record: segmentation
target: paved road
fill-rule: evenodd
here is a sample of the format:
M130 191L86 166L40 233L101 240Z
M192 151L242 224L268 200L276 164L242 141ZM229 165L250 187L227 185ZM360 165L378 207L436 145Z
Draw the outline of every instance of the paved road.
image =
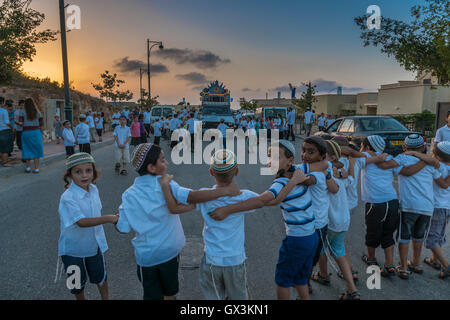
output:
M0 241L1 245L0 254L0 299L73 299L65 286L65 276L54 285L57 257L57 242L59 235L59 219L57 211L60 196L63 191L64 160L42 167L40 175L20 174L0 180ZM279 208L264 208L246 216L246 245L249 294L251 299L275 299L274 273L280 244L285 233ZM382 277L381 290L367 290L365 268L360 258L364 248L364 237L363 208L361 203L352 218L351 227L347 237L347 245L351 259L360 276L359 287L363 299L450 299L450 280L439 280L435 270L424 265L424 275L413 275L408 282L397 277L387 280ZM106 225L105 230L110 250L105 253L111 299L142 299L142 290L137 278L133 249L130 242L132 235L121 235L115 232L111 225ZM177 299L203 299L198 282L198 266L202 253L202 234L203 222L199 212L184 213L181 218L185 234L188 240L182 255L182 266L180 272L180 292ZM136 173L131 173L126 177L114 175L113 145L96 150L93 154L103 172L98 184L103 206L103 214L116 213L121 201L121 193L133 183ZM177 182L194 189L214 185L213 179L209 176L206 165L171 165L168 171L174 175ZM237 181L240 187L262 193L271 181L271 177L259 175L259 165L241 165ZM345 284L330 267L332 274L330 288L314 283L312 299L335 299L343 290ZM99 299L96 286L87 285L87 299ZM378 251L377 259L383 262L383 255ZM444 249L450 257L450 249L448 244ZM168 153L167 144L163 141L164 149ZM300 139L295 145L300 151ZM423 255L430 253L425 248Z

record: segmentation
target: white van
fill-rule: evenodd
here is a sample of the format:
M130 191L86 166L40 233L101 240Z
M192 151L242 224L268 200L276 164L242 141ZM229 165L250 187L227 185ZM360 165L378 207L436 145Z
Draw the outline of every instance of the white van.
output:
M160 119L161 117L166 118L170 115L174 116L175 114L176 113L174 108L170 106L153 106L151 110L151 117L150 119L151 123L155 122L155 121Z

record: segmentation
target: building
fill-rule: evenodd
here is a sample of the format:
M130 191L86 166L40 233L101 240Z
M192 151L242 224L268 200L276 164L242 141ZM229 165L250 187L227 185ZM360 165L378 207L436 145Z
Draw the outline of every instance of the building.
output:
M364 93L358 93L356 97L356 114L361 115L376 115L377 113L378 101L378 92L366 92Z
M323 113L327 115L334 115L332 116L355 114L356 112L357 98L357 94L325 94L323 95L317 95L316 97L317 101L313 103L312 109L315 110L316 114L319 114Z
M293 104L291 99L281 98L277 98L273 99L252 99L251 102L256 102L258 108L261 107L290 107L295 108L297 107Z

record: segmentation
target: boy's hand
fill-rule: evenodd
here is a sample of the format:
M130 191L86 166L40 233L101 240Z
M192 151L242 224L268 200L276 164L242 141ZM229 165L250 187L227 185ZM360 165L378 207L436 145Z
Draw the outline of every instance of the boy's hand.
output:
M110 215L110 223L115 224L117 224L118 221L120 216L119 214L114 214L116 215Z
M236 182L234 181L232 181L228 186L224 188L225 191L227 196L236 196L241 194L240 190Z
M415 151L405 151L404 154L407 155L418 157L419 157L419 153Z
M211 213L209 214L210 218L215 219L213 220L219 221L224 220L228 215L224 209L224 207L221 207L216 209Z
M296 185L301 183L308 179L308 176L300 169L296 169L291 179Z
M354 158L350 156L348 157L349 163L354 165L355 163L355 158Z
M346 168L341 168L342 178L344 179L348 178L349 174L347 170L344 169Z
M384 153L377 156L378 157L383 161L387 161L386 160L388 156L388 154L386 153Z
M172 179L173 179L173 175L168 174L164 174L162 177L158 178L159 181L161 185L165 184L165 185L169 184Z

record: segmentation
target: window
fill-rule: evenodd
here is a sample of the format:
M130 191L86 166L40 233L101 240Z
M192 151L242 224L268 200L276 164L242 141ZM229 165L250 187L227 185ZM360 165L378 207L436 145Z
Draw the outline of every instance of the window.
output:
M224 107L217 106L212 107L208 106L209 107L203 107L202 114L205 115L231 115L231 111L229 107L224 106Z
M408 129L401 124L401 123L396 120L392 118L364 118L360 120L361 129L364 131L408 131Z
M160 117L161 116L161 112L162 112L161 108L155 108L157 109L152 109L152 116L156 116Z
M350 119L345 119L342 124L339 128L338 132L349 132L349 130L348 130L353 121Z
M168 108L164 108L163 111L163 117L167 118L169 115L172 115L172 109Z

